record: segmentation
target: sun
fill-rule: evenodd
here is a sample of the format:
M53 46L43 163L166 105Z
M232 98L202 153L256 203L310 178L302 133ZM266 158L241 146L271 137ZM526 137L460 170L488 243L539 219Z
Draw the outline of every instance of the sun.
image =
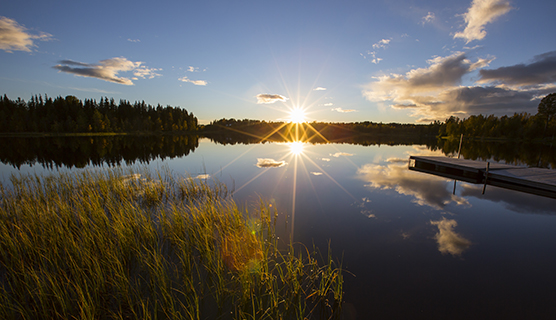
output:
M290 112L290 121L293 123L301 123L306 122L304 110L298 107L293 109Z
M296 142L292 142L288 143L288 144L290 148L290 153L296 156L302 154L303 152L304 147L303 143L299 141L294 141Z

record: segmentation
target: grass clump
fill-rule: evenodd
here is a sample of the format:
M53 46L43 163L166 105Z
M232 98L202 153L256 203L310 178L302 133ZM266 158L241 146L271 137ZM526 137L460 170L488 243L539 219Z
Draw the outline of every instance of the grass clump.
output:
M338 317L342 299L342 274L329 255L326 261L318 261L316 251L310 252L305 247L279 243L275 230L278 212L264 202L254 211L239 210L223 184L189 177L177 177L168 172L152 174L145 170L141 172L112 169L45 176L12 176L10 186L0 185L0 319L288 319L329 318Z

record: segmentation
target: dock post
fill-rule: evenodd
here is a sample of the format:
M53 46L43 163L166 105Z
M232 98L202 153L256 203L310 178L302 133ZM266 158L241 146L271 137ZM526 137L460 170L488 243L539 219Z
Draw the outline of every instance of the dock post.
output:
M462 143L463 138L463 134L461 134L460 139L460 141L458 151L458 159L460 158Z
M484 184L482 192L483 196L484 195L487 183L488 173L489 169L489 165L490 165L488 161L487 162L487 163L485 175L484 180Z

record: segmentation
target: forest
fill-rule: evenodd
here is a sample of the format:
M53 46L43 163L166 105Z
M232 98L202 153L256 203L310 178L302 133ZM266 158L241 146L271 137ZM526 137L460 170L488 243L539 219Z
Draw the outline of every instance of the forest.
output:
M197 119L193 114L182 108L169 106L163 107L159 104L155 107L142 101L133 103L121 99L117 105L113 99L103 98L97 104L96 100L86 99L82 101L74 96L58 97L54 99L50 97L34 96L27 102L21 99L11 100L5 95L0 98L0 133L100 133L104 132L119 133L144 132L191 132L197 130Z

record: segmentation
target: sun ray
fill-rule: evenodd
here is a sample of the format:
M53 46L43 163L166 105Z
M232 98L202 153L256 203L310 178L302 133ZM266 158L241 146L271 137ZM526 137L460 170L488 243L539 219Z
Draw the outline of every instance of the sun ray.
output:
M331 176L315 162L305 155L303 155L306 159L318 168L325 175L332 181L352 198L356 201L358 200L346 189Z

